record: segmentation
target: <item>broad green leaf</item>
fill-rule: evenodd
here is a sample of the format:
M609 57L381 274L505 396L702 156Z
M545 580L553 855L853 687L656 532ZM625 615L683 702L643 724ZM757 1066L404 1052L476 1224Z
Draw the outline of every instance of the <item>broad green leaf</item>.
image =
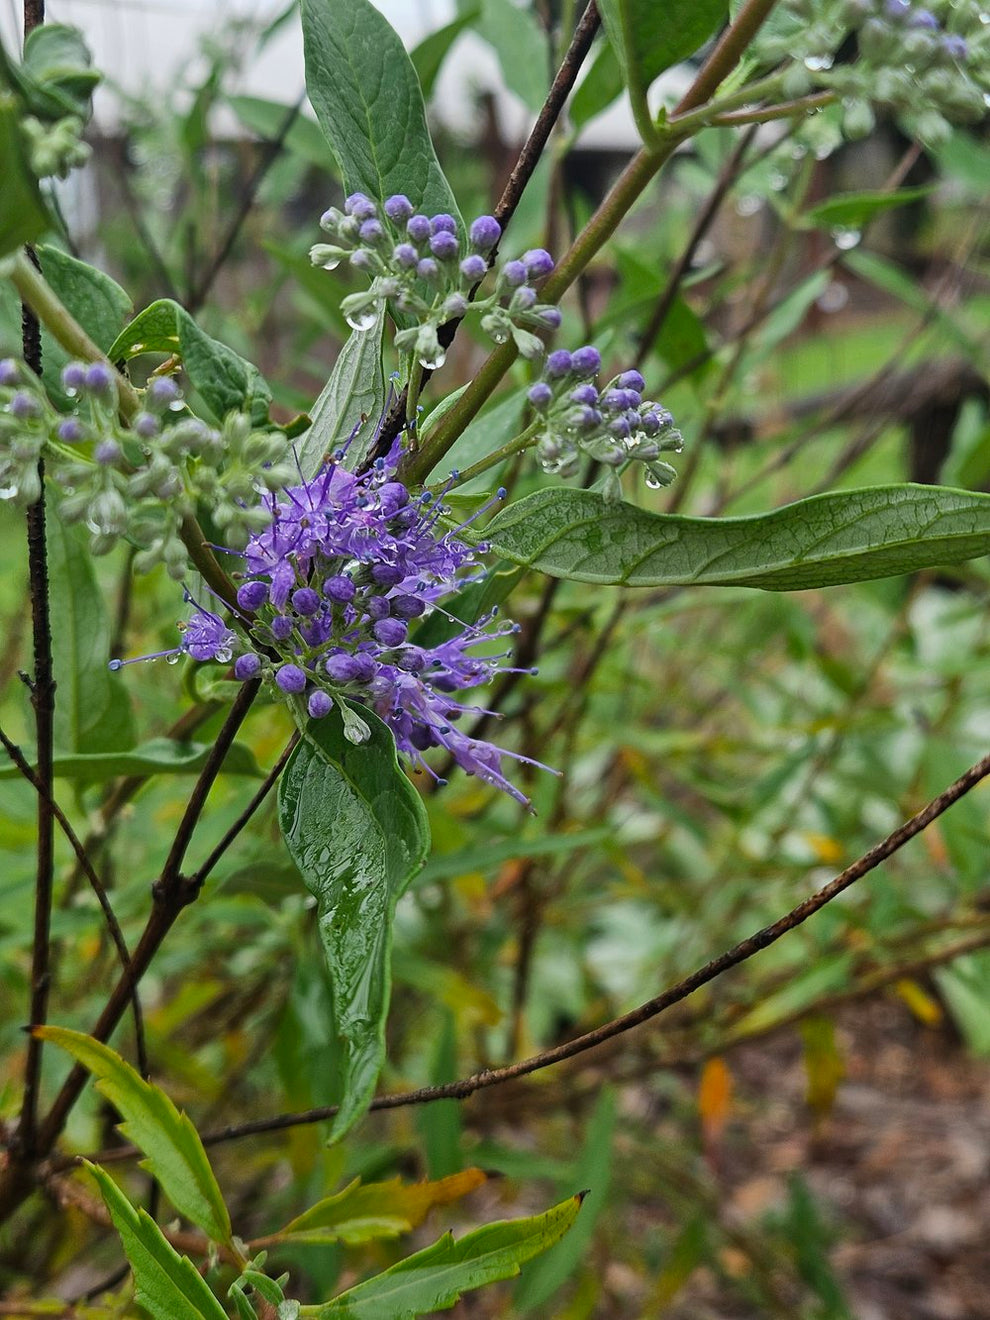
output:
M587 1255L596 1221L606 1208L606 1197L612 1169L612 1142L617 1116L616 1093L606 1086L601 1092L585 1133L575 1172L575 1180L594 1189L594 1194L590 1210L582 1216L571 1232L549 1250L522 1278L514 1293L515 1308L520 1315L539 1309L539 1314L546 1314L545 1305Z
M36 249L44 277L58 297L100 349L106 352L124 326L132 306L130 297L112 278L96 268L52 246L44 245ZM61 386L61 371L71 356L47 329L42 328L42 355L43 377L48 393L57 406L67 409L72 402Z
M384 1058L384 1030L390 995L392 923L396 902L425 859L429 845L429 829L423 803L398 764L394 737L384 724L363 707L356 712L371 731L367 741L356 745L346 739L338 706L326 718L309 723L280 780L278 800L282 834L306 884L318 901L318 921L332 989L332 1021L328 1025L334 1098L340 1105L331 1133L338 1138L357 1120L368 1104Z
M609 105L622 93L624 86L622 68L613 46L607 40L601 46L591 66L574 93L569 105L569 113L574 126L579 128L592 119Z
M916 201L929 195L933 189L927 186L906 188L891 192L871 191L837 194L808 209L802 218L817 227L829 228L833 227L858 229L880 212Z
M471 8L443 27L429 34L410 53L410 58L417 75L424 99L428 101L441 68L456 39L466 28L478 19L478 8Z
M351 470L359 469L374 444L376 428L386 402L386 389L382 355L382 346L385 318L384 307L380 305L374 325L363 331L353 331L342 347L328 381L311 410L311 427L297 442L295 447L303 478L310 479L326 462L328 457L351 440L347 448L346 465Z
M164 1237L156 1224L145 1211L134 1207L104 1170L87 1162L86 1167L97 1182L105 1204L122 1242L126 1256L134 1274L136 1301L156 1320L226 1320L226 1313L196 1268L186 1256L180 1256Z
M441 1179L404 1185L398 1177L379 1183L362 1184L357 1178L338 1193L321 1201L289 1223L275 1235L278 1239L319 1243L342 1242L353 1244L397 1236L419 1225L434 1206L445 1205L459 1199L484 1183L487 1176L481 1169L470 1168Z
M25 41L22 74L28 83L27 98L31 111L43 118L58 119L70 114L85 121L89 118L92 92L102 76L91 67L91 55L81 34L75 27L56 23L47 23L33 28Z
M0 260L45 233L50 226L50 220L35 177L31 171L19 127L20 110L14 97L0 93Z
M150 352L174 355L182 360L190 380L218 421L222 421L228 412L235 410L249 413L255 425L264 426L267 422L271 391L258 370L226 345L208 336L179 304L169 299L161 299L149 305L121 331L107 352L111 360L128 360L142 353Z
M483 534L495 554L554 576L595 583L633 586L686 585L748 586L771 590L800 590L897 575L965 561L990 552L990 496L946 488L906 484L829 493L805 499L764 514L732 518L699 518L651 513L623 502L612 506L592 492L561 488L540 490L497 514Z
M397 34L370 0L301 0L307 87L313 108L340 167L345 193L359 190L380 201L397 192L408 196L416 208L431 214L442 212L459 215L453 195L439 164L426 123L423 98L412 63Z
M583 1199L583 1192L537 1216L492 1223L455 1241L449 1232L432 1245L340 1295L318 1311L318 1320L408 1320L452 1307L464 1292L501 1279L517 1276L523 1263L556 1243L575 1221Z
M599 11L609 40L619 58L631 96L642 95L659 74L695 52L716 30L728 13L728 0L666 0L661 6L654 0L600 0Z
M56 777L83 782L102 782L119 776L199 773L212 751L212 745L199 742L182 742L159 736L126 750L86 753L55 750L54 771ZM224 761L223 773L261 778L263 774L252 750L244 744L234 742ZM20 773L4 753L0 753L0 779L16 779ZM115 686L111 698L120 712L125 712L129 728L130 706ZM34 764L33 750L21 748L28 762Z
M51 510L46 520L49 567L53 665L57 685L54 737L59 752L89 754L115 752L133 745L134 733L130 704L126 693L120 691L108 668L111 629L103 594L95 578L92 559L79 528L64 526Z
M119 1126L122 1134L146 1155L141 1164L151 1172L177 1210L218 1243L231 1243L231 1226L228 1212L197 1130L187 1116L178 1110L165 1092L145 1080L111 1048L81 1033L53 1026L35 1027L34 1036L62 1047L94 1075L96 1087L118 1111L124 1120Z
M503 862L517 858L566 854L579 848L594 847L613 837L614 831L608 826L565 834L550 834L534 838L518 837L510 839L487 840L475 846L432 856L415 880L418 886L477 872L491 876Z
M292 107L282 103L252 96L229 96L227 102L239 120L262 140L274 141L278 136ZM300 112L295 117L284 139L285 148L317 168L336 175L336 163L319 126L310 118Z
M521 8L511 0L482 0L479 32L495 51L507 87L518 96L531 111L538 111L543 105L549 86L549 53L546 33L531 8Z

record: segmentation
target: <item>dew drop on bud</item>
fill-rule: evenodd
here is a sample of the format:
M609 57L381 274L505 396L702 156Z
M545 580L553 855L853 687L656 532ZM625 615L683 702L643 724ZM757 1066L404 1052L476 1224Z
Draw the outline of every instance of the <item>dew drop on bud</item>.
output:
M173 665L178 663L180 659L180 653L176 650L165 655L166 664Z
M841 251L846 251L856 247L860 243L862 235L860 230L853 228L834 228L831 234L834 243Z
M348 325L354 330L358 332L362 332L368 330L375 324L377 317L375 309L371 307L359 312L347 315L346 320Z
M443 366L446 358L446 352L441 347L436 354L432 354L422 355L419 360L421 365L426 369L431 370L436 370Z
M119 659L111 659L108 663L108 667L110 670L116 672L123 668L123 661Z
M826 71L832 67L833 61L833 56L826 54L816 56L810 55L804 59L804 64L807 69L812 72L821 72Z

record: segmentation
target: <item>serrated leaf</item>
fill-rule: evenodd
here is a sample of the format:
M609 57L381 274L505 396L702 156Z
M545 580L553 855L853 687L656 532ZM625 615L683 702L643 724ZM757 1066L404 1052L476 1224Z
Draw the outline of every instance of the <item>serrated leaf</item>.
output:
M170 299L160 299L151 304L123 329L109 349L108 356L112 361L128 360L144 352L166 353L180 358L193 385L219 422L233 409L248 413L256 426L265 426L272 392L258 370L226 345L206 334L182 306Z
M609 504L593 492L560 488L540 490L499 512L483 535L495 554L554 576L595 583L632 586L691 585L747 586L771 590L799 590L879 578L962 562L990 552L990 496L946 488L907 484L828 493L802 500L764 514L733 518L700 518L651 513L626 503Z
M455 1241L449 1232L432 1245L338 1296L318 1311L318 1320L408 1320L453 1306L463 1293L494 1281L517 1276L523 1263L556 1243L575 1222L584 1194L572 1197L540 1215L492 1223Z
M57 689L54 722L55 745L61 753L100 754L128 749L134 741L134 731L129 697L116 686L109 670L110 623L91 558L79 528L65 526L51 510L46 518L51 616L55 624L52 631L52 657Z
M905 188L894 191L865 191L837 194L808 209L802 218L817 227L846 227L858 229L879 213L924 198L932 192L931 186Z
M339 707L325 718L308 724L280 779L278 797L281 830L290 853L318 905L319 930L331 982L332 1020L327 1029L331 1045L332 1094L340 1106L331 1134L339 1138L366 1109L384 1058L384 1030L390 995L392 921L397 900L427 856L430 831L423 802L399 767L393 735L379 719L361 706L355 709L370 730L370 737L358 746L345 739Z
M160 736L125 750L89 753L54 752L54 776L84 783L101 782L124 775L191 774L200 772L212 751L212 745L198 742L181 742ZM223 773L261 778L263 774L253 752L247 745L234 742L224 761ZM0 753L0 779L16 778L20 773L4 753ZM26 747L22 750L30 765L34 764L33 750ZM114 699L118 707L124 707L120 695L115 692Z
M275 1235L278 1239L319 1243L339 1241L352 1244L398 1236L419 1225L434 1206L445 1205L463 1197L486 1181L487 1175L479 1169L470 1168L441 1179L404 1185L398 1177L380 1183L362 1184L358 1178L336 1194L321 1201L290 1222Z
M422 93L412 64L396 32L370 0L301 0L307 88L312 105L341 170L345 194L358 190L379 201L395 193L407 194L414 206L430 215L444 211L460 219L455 199L439 164L426 123Z
M295 448L302 476L307 480L316 474L338 448L347 445L345 464L351 470L360 469L374 442L376 426L386 404L386 389L382 355L385 314L384 305L379 305L374 325L363 331L353 331L341 349L328 381L311 410L311 427L297 442Z
M93 1074L97 1088L123 1117L119 1131L146 1155L141 1162L153 1175L177 1210L219 1244L231 1243L231 1227L228 1211L197 1131L188 1117L177 1109L169 1097L152 1083L147 1082L111 1048L79 1032L52 1026L34 1027L34 1036L63 1048Z
M87 1162L86 1167L95 1179L134 1274L136 1300L156 1320L227 1320L225 1311L188 1257L178 1254L145 1211L134 1207L104 1170Z

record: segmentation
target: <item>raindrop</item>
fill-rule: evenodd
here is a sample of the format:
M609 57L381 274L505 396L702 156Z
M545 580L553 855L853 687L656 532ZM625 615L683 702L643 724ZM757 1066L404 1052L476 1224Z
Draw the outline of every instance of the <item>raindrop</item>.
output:
M829 54L824 54L820 55L809 55L804 60L804 65L809 71L816 72L821 72L829 70L832 66L833 62L833 56Z
M5 501L13 498L17 495L18 489L16 485L7 485L0 488L0 499Z
M430 355L423 355L419 358L421 366L429 370L436 370L443 366L446 358L446 351L442 348L438 348L437 353Z
M119 659L113 659L108 662L108 668L112 671L116 672L123 668L124 662Z
M648 488L655 490L661 489L664 487L664 483L651 473L647 473L645 479L645 483Z
M327 271L334 271L340 264L340 257L335 258L330 258L322 263L322 268Z
M498 344L503 344L507 342L509 337L509 332L503 326L499 326L489 331L490 336L493 341Z
M782 191L786 186L788 181L787 176L781 171L775 170L770 173L770 185L773 190L777 192Z
M136 342L131 345L130 353L139 353L144 351L145 346L143 342Z
M166 663L170 665L174 665L178 663L180 659L180 652L176 651L173 651L166 654L165 657Z
M735 209L738 215L745 218L751 217L758 213L762 205L762 200L756 195L749 194L741 196L737 201Z
M221 664L225 664L229 662L232 656L232 650L228 647L222 647L217 650L215 657L215 660Z
M826 288L817 300L817 305L823 312L831 314L840 311L849 301L849 289L840 281L832 281Z
M842 251L849 251L861 242L862 234L860 230L853 228L834 228L831 234L834 244Z
M183 399L176 399L169 403L168 407L171 412L181 412L185 406Z
M377 317L374 307L369 307L358 312L347 315L346 320L348 325L354 330L360 332L368 330L375 324Z

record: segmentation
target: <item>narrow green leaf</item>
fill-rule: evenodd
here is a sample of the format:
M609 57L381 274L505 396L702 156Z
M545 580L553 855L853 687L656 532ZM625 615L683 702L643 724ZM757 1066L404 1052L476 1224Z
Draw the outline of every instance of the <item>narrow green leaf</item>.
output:
M594 847L613 837L614 831L608 826L563 834L550 834L533 838L489 839L478 845L432 856L416 879L417 886L433 883L476 872L491 876L502 863L515 858L560 855L582 848Z
M661 7L653 0L600 0L599 9L608 38L618 55L629 87L639 86L645 90L660 73L692 54L714 33L727 15L729 0L666 0Z
M356 710L370 730L369 738L358 746L346 740L339 708L324 719L310 722L279 783L279 814L283 838L307 885L318 901L319 927L332 987L331 1060L334 1099L341 1105L332 1130L334 1137L342 1135L365 1110L384 1059L384 1030L390 995L392 921L397 900L427 856L430 832L423 803L399 766L393 736L384 724L363 707Z
M576 1220L583 1198L583 1192L537 1216L492 1223L455 1241L448 1232L434 1244L338 1296L319 1311L319 1320L407 1320L452 1307L464 1292L501 1279L517 1276L523 1263L556 1243Z
M36 179L31 171L19 128L20 110L14 96L0 94L0 260L45 233L50 226L50 220Z
M397 192L407 195L415 207L431 215L443 211L459 217L455 199L439 164L426 123L423 99L413 66L397 34L370 0L301 0L307 87L313 108L340 167L345 193L359 190L380 201Z
M240 121L262 140L273 141L277 138L292 107L283 103L252 96L229 96L226 101ZM301 113L297 113L284 140L285 149L318 168L336 175L336 164L321 129L312 119Z
M569 114L575 127L580 128L595 117L617 99L624 87L622 68L614 47L606 40L601 46L593 62L573 95L569 107Z
M79 528L66 527L51 510L46 518L51 611L54 622L52 638L53 665L57 688L55 711L55 743L60 752L89 754L116 753L133 745L134 731L129 699L109 671L110 624L101 590L95 578L92 561Z
M990 496L941 487L901 485L827 493L790 504L766 514L732 518L697 518L650 513L625 503L611 505L592 492L560 488L540 490L499 513L483 532L494 553L548 574L581 581L632 586L685 585L747 586L771 590L800 590L891 576L965 561L990 552Z
M247 412L256 426L265 426L272 393L258 370L226 345L208 336L179 304L169 299L161 299L151 304L123 329L107 352L112 361L128 360L142 353L150 352L174 355L182 359L190 380L219 422L233 409Z
M536 112L542 107L549 87L549 57L547 35L532 9L519 7L510 0L482 0L479 31L495 51L507 87L518 96L530 110Z
M188 1257L179 1255L163 1236L159 1228L145 1211L134 1207L104 1170L87 1162L86 1167L97 1182L105 1204L124 1247L124 1251L134 1273L136 1301L156 1320L227 1320L225 1311Z
M353 470L361 467L374 442L376 425L387 401L382 352L385 317L384 306L379 306L375 324L364 331L353 331L342 347L327 383L312 408L310 429L296 442L296 451L303 478L310 479L337 449L345 445L358 427L357 433L347 449L346 466Z
M927 197L933 191L930 186L899 189L893 192L867 191L837 194L810 208L804 214L803 218L818 228L845 227L857 229L881 212Z
M539 1313L546 1314L545 1305L571 1275L587 1253L596 1222L606 1207L606 1198L612 1167L611 1147L617 1116L616 1093L606 1086L601 1092L585 1134L575 1173L578 1182L592 1188L594 1193L590 1210L585 1212L573 1230L547 1252L524 1276L515 1290L514 1299L516 1309L520 1315L539 1309Z
M54 776L84 783L100 782L127 775L193 774L201 770L212 750L212 745L199 742L181 742L160 736L126 750L86 753L75 753L56 750L54 758ZM261 778L263 774L252 750L244 744L234 742L223 764L223 773ZM0 779L16 778L20 773L4 753L0 753ZM130 706L115 687L112 698L117 708L127 712L128 723L130 719ZM21 748L29 764L34 764L33 749Z
M429 34L410 52L410 58L417 75L424 99L428 101L432 93L435 82L445 60L456 40L465 29L477 20L479 12L478 8L471 8L446 25Z
M151 1172L177 1210L220 1244L231 1243L231 1226L228 1212L197 1130L187 1116L178 1110L164 1091L146 1081L112 1049L86 1035L64 1028L46 1026L34 1028L34 1036L62 1047L94 1075L96 1087L124 1118L119 1131L146 1155L141 1165Z
M397 1177L380 1183L362 1184L360 1179L356 1179L336 1194L322 1200L281 1229L276 1236L280 1239L316 1243L344 1242L354 1244L397 1236L419 1225L433 1207L453 1203L486 1182L486 1174L479 1169L471 1168L434 1181L405 1184Z

